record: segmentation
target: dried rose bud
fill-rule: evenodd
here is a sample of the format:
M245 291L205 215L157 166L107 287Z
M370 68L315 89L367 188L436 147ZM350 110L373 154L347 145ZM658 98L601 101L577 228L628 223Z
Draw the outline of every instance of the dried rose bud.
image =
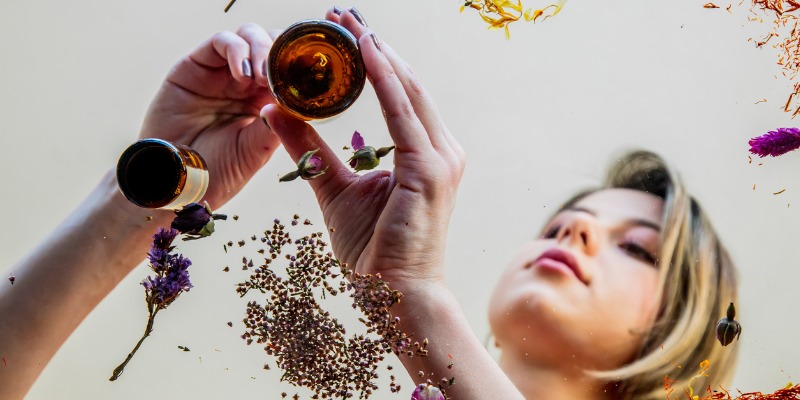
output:
M351 140L351 144L355 154L348 160L349 165L356 171L369 170L373 169L379 165L379 159L389 154L396 146L383 147L376 150L373 146L366 146L363 138L358 131L355 131Z
M180 210L175 211L176 216L171 225L171 227L184 234L189 235L185 240L197 239L211 235L215 230L214 220L226 220L227 216L223 214L213 214L207 202L202 205L198 203L190 203Z
M11 285L14 285L15 280L16 280L15 276L11 275L12 276L9 276L8 280L9 280Z
M303 154L297 163L297 170L291 172L283 176L278 180L281 182L292 181L299 177L305 180L309 180L314 179L324 174L328 167L322 168L322 159L314 154L320 150L316 149L307 152Z
M717 338L723 346L726 346L732 342L736 338L738 339L741 333L742 329L741 325L738 321L734 320L735 312L734 304L731 302L727 311L727 316L718 321L716 332Z
M444 395L441 390L437 387L428 383L424 383L417 386L411 396L411 400L445 400Z

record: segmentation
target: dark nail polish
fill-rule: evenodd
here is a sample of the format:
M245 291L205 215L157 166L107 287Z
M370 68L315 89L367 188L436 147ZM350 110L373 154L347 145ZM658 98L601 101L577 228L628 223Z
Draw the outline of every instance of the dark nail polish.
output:
M242 61L243 74L248 77L252 77L252 66L250 60L246 58Z
M267 75L267 60L265 59L262 63L262 75L266 77Z
M375 46L378 50L381 50L380 43L377 37L374 33L370 33L369 35L373 42Z
M333 6L333 13L337 15L342 15L340 14L344 11L339 7L337 6Z
M349 11L354 16L357 21L358 22L365 27L367 27L368 26L365 20L361 14L355 7L351 7Z
M263 121L267 128L271 130L271 128L268 122L265 117L261 117L262 121Z

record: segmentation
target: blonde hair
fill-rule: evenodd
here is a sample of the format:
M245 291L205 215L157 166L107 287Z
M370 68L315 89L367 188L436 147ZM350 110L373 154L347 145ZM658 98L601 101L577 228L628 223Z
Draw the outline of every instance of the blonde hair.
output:
M615 399L663 399L666 395L664 385L667 375L675 391L672 396L683 397L683 392L690 383L695 393L702 396L709 387L713 390L728 384L732 377L738 350L738 342L724 347L716 340L716 322L724 315L729 304L737 301L736 271L732 261L700 206L686 191L674 169L655 153L644 151L634 151L622 157L610 168L605 182L601 188L581 193L566 203L565 207L598 190L613 188L623 188L639 190L653 194L664 200L659 268L659 289L660 307L652 328L643 334L643 343L636 357L628 364L612 371L589 371L590 375L608 382L607 388ZM704 376L698 376L699 365L706 359L711 363Z

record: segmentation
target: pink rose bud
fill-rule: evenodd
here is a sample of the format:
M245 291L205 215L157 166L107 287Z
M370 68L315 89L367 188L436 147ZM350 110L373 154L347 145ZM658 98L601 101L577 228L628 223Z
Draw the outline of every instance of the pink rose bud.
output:
M424 383L417 386L411 396L411 400L445 400L444 395L441 390L437 387L428 383Z

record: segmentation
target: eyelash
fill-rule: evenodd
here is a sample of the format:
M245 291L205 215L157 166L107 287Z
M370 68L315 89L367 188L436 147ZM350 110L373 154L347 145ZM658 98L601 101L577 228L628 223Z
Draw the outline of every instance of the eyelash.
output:
M560 226L554 226L545 231L543 235L542 234L542 238L547 239L555 239L560 229Z
M620 248L633 256L642 260L650 264L655 265L657 261L655 257L642 247L634 242L625 242L620 244Z

